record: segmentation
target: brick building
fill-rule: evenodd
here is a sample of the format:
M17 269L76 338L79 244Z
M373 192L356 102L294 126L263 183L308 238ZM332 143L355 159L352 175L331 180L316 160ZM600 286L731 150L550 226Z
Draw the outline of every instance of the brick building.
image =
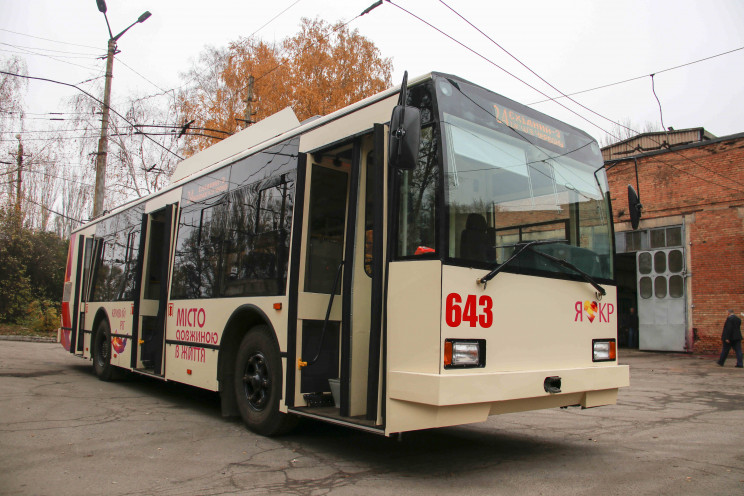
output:
M720 336L727 309L744 312L744 133L717 138L701 128L683 130L644 134L602 149L612 198L617 257L618 301L621 316L632 306L638 309L639 321L639 348L647 350L685 351L697 353L718 353L721 346ZM627 184L638 186L644 213L638 229L632 230L628 213Z

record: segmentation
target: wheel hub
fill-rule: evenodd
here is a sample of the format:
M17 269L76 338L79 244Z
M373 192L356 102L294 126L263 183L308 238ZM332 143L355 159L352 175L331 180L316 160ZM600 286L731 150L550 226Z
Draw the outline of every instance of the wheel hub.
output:
M245 394L249 405L253 409L257 411L261 411L267 406L269 398L271 385L270 374L264 355L260 351L250 356L247 361L242 380L243 380Z

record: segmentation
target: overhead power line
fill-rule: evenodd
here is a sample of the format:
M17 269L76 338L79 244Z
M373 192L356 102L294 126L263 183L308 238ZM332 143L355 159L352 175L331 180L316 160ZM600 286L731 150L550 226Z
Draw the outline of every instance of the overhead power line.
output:
M438 0L450 10L516 61L550 87L572 102L594 114L620 127L640 135L640 133L597 112L578 102L558 89L534 71L468 20L443 1ZM438 28L412 13L395 4L390 0L385 0L411 15L439 32L458 44L492 64L529 87L539 92L552 101L615 138L620 139L588 119L582 116L536 88L502 68L486 57ZM683 169L679 169L660 159L658 159L673 169L690 174L697 178L715 185L741 191L726 185L732 182L728 177L703 165L678 151L667 148L673 153L713 174L725 178L727 184L720 184L703 178ZM652 137L648 138L660 146L664 146ZM744 186L737 182L733 183L739 186ZM660 113L662 105L659 101ZM651 77L653 82L653 73Z
M298 3L302 0L295 0L295 1L283 10L277 14L248 36L249 39L265 27L267 26Z
M370 12L382 4L384 0L379 0L375 2L362 12L334 29L337 30L347 26L349 24L358 18ZM276 66L254 80L257 82L283 65L285 65L281 63Z
M48 211L49 212L66 219L80 223L83 223L84 221L69 216L56 211L28 197L24 197L24 201L27 201L36 205Z
M733 53L744 50L744 47L740 47L734 49L678 65L664 69L655 71L653 74L655 75L685 67ZM651 76L651 74L645 74L643 75L634 77L611 83L605 84L591 88L570 93L566 96L573 96L626 83L646 78ZM527 104L530 105L534 105L555 100L553 99L546 99ZM563 98L563 95L555 98L556 99Z
M2 28L0 28L0 31L8 32L11 33L32 38L37 39L48 41L55 43L63 44L73 46L77 46L87 48L91 48L95 50L100 50L100 47L92 47L92 46L73 43L56 40L41 37L18 32Z
M476 50L455 38L441 29L432 24L410 11L395 3L390 0L384 0L387 2L420 21L449 39L500 70L525 85L547 98L551 99L557 104L593 126L601 130L607 134L612 135L611 133L589 119L552 98L544 92L517 76Z
M38 47L19 45L4 42L0 42L0 44L13 47L13 48L33 50L38 50L48 52L54 52L58 54L67 54L65 55L56 55L61 57L76 56L81 56L79 57L70 57L73 58L96 58L99 56L96 54L85 52L73 52L62 50L57 50Z
M86 91L73 84L67 83L46 78L36 77L12 73L5 71L0 71L1 74L33 80L38 80L66 86L74 88L104 106L103 102ZM142 135L147 138L161 148L182 160L184 158L145 134ZM132 126L135 126L132 122L113 108L109 106L109 109L126 122Z
M58 58L60 56L54 56L46 54L38 53L31 50L20 48L21 52L17 51L0 49L0 51L25 55L34 55L44 57L59 62L78 67L91 71L96 71L98 68L91 66L87 66L79 64ZM89 57L92 59L95 57Z

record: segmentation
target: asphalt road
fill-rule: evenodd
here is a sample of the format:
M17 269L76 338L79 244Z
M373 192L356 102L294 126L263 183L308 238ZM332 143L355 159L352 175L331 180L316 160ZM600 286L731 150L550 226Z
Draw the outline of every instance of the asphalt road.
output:
M89 362L69 356L58 344L0 341L0 495L203 495L226 494L348 495L515 494L575 495L618 494L689 494L720 495L744 494L744 372L730 359L725 369L715 365L712 359L653 353L625 353L620 361L631 365L631 387L621 391L618 405L588 410L552 410L491 417L487 423L405 434L400 441L315 422L305 422L291 435L271 440L250 433L238 421L222 419L216 395L180 385L139 378L105 384L94 377Z

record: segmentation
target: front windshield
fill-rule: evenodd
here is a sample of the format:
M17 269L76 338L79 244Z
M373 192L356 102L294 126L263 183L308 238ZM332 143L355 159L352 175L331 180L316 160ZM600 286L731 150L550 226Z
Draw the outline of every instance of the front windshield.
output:
M437 83L445 167L445 207L448 227L447 254L450 260L476 267L493 268L511 256L517 244L530 241L557 241L552 244L538 245L534 248L572 263L591 276L601 279L612 279L610 220L605 194L607 190L605 171L595 172L603 164L596 142L583 133L524 106L464 82L440 78ZM571 273L570 270L528 252L523 252L505 271Z

